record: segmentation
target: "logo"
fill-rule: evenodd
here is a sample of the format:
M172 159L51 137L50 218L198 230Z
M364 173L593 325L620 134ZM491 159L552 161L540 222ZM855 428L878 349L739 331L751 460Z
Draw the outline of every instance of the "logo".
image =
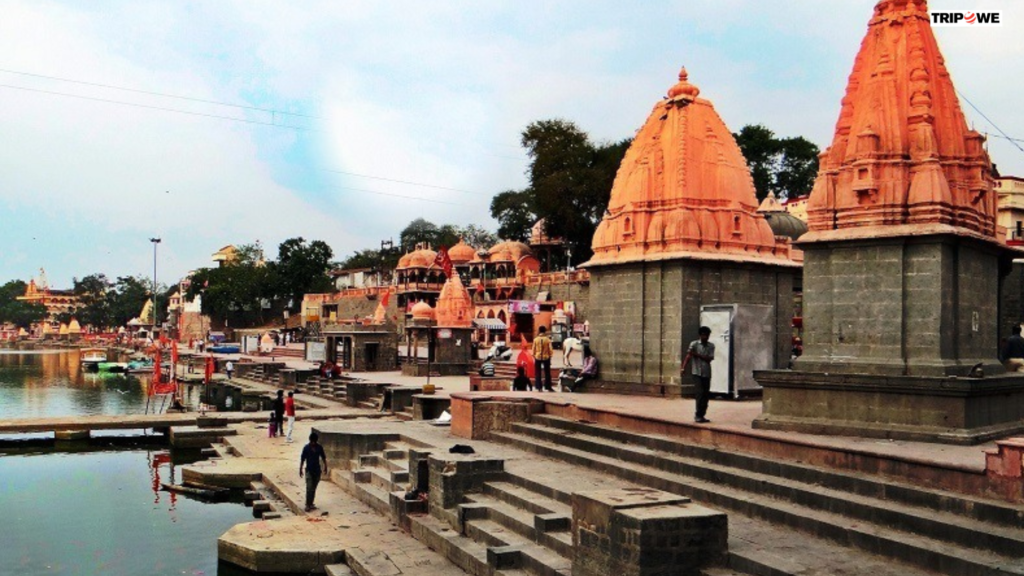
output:
M1001 11L976 12L972 11L931 11L930 15L932 26L945 26L949 27L954 26L966 27L975 26L1002 26L1002 16Z

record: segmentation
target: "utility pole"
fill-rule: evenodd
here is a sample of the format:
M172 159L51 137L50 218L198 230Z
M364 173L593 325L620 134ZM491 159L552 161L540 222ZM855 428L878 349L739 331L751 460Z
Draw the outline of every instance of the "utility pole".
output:
M151 238L149 239L153 246L153 306L152 311L153 319L151 333L151 337L155 336L157 321L158 310L157 305L158 301L157 290L157 247L161 240L160 238Z

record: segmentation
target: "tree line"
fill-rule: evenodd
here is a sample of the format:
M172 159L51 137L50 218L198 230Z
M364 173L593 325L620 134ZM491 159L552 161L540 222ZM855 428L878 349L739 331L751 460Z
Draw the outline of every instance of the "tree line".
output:
M521 142L530 160L527 171L528 183L524 189L502 191L493 197L489 212L498 224L497 234L477 225L436 224L418 217L401 230L397 244L383 241L381 247L358 250L342 261L334 261L332 248L320 240L307 241L301 237L287 239L279 245L276 259L266 259L258 243L239 246L236 259L221 266L198 269L191 278L184 296L190 300L202 294L202 311L216 322L238 327L259 325L283 311L299 312L304 294L334 291L329 273L332 268L368 268L389 275L402 255L413 250L419 243L449 247L462 240L478 249L486 249L502 240L528 241L532 226L543 218L548 236L562 238L577 264L592 256L590 245L595 230L607 208L614 179L631 139L597 143L573 122L558 118L530 123L521 134ZM734 136L749 165L759 202L772 190L782 199L808 194L817 171L818 147L802 137L778 137L764 125L746 125ZM74 292L79 298L78 308L57 318L66 323L74 315L82 325L111 328L121 326L137 315L152 292L152 286L142 275L109 279L99 272L74 281ZM25 283L17 279L0 287L0 322L26 327L45 318L45 307L15 300L25 292ZM159 319L163 321L174 286L161 291Z

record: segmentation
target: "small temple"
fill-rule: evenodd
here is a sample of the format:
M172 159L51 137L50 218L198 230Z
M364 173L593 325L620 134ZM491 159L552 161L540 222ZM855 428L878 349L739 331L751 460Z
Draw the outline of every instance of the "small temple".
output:
M745 369L783 367L788 359L795 290L801 265L791 257L790 237L777 235L759 210L753 181L739 146L709 100L703 98L684 67L665 98L657 102L626 153L614 181L608 208L593 237L593 257L584 265L591 273L592 298L588 308L594 351L601 360L601 378L590 388L622 393L676 396L691 380L679 377L684 345L695 338L706 306L726 305L738 317L752 311L760 319L759 336L746 341L759 348L759 364ZM724 386L730 394L738 392L726 374Z
M1014 258L997 223L993 168L980 134L969 128L932 30L925 0L884 0L877 3L850 74L831 145L820 156L819 170L808 204L809 231L797 241L805 256L803 302L804 352L791 371L767 371L756 378L764 388L764 412L753 424L759 428L971 444L1024 429L1024 393L997 360L1000 338L1000 288Z

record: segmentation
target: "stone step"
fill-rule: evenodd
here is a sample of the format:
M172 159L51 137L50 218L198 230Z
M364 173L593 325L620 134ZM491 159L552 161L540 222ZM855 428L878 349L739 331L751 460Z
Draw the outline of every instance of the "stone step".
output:
M780 466L778 472L790 471L798 479L766 474L675 454L670 454L634 444L608 444L607 439L575 430L569 431L529 423L514 428L536 438L624 461L640 464L665 471L788 501L816 509L839 514L884 527L893 527L939 540L1014 557L1024 548L1024 530L985 522L938 509L913 505L835 489L831 482L807 483L802 478L821 480L806 467L797 467L796 471Z
M609 448L627 444L633 447L642 446L671 457L681 456L694 458L748 471L800 481L808 484L826 486L840 491L953 513L981 521L1013 528L1024 525L1024 506L928 488L887 479L876 475L826 469L778 459L717 449L686 443L674 438L636 433L614 428L545 415L534 415L531 422L562 430L599 437L606 441L613 441Z
M518 549L522 565L516 566L538 576L558 576L562 573L571 570L572 564L571 559L543 546L534 543L511 530L506 528L494 520L483 519L466 521L466 535L476 541L484 543L491 549L513 547Z
M1024 574L1024 558L1010 558L987 551L961 548L949 543L880 526L875 526L834 513L819 510L719 484L605 456L551 442L518 432L506 433L491 432L492 439L509 443L527 451L608 473L645 486L690 497L699 502L786 526L820 537L947 574L966 576L977 574Z
M541 494L508 482L491 481L484 484L484 493L497 498L513 506L526 510L535 514L559 514L571 517L572 511L570 506Z
M473 576L491 576L495 573L488 564L487 547L453 530L445 523L430 515L421 515L410 518L411 531L414 537L432 549L440 553L450 561Z
M549 549L555 553L567 558L571 558L573 548L571 532L571 516L559 516L557 521L544 521L552 518L543 518L538 521L538 515L523 509L512 506L494 497L478 494L471 494L466 497L467 501L477 506L484 506L487 511L486 518L495 522L532 542ZM546 526L550 526L554 528L547 531L537 529Z
M351 471L356 484L368 484L386 493L398 490L404 490L408 482L408 473L391 471L378 467L363 467Z

